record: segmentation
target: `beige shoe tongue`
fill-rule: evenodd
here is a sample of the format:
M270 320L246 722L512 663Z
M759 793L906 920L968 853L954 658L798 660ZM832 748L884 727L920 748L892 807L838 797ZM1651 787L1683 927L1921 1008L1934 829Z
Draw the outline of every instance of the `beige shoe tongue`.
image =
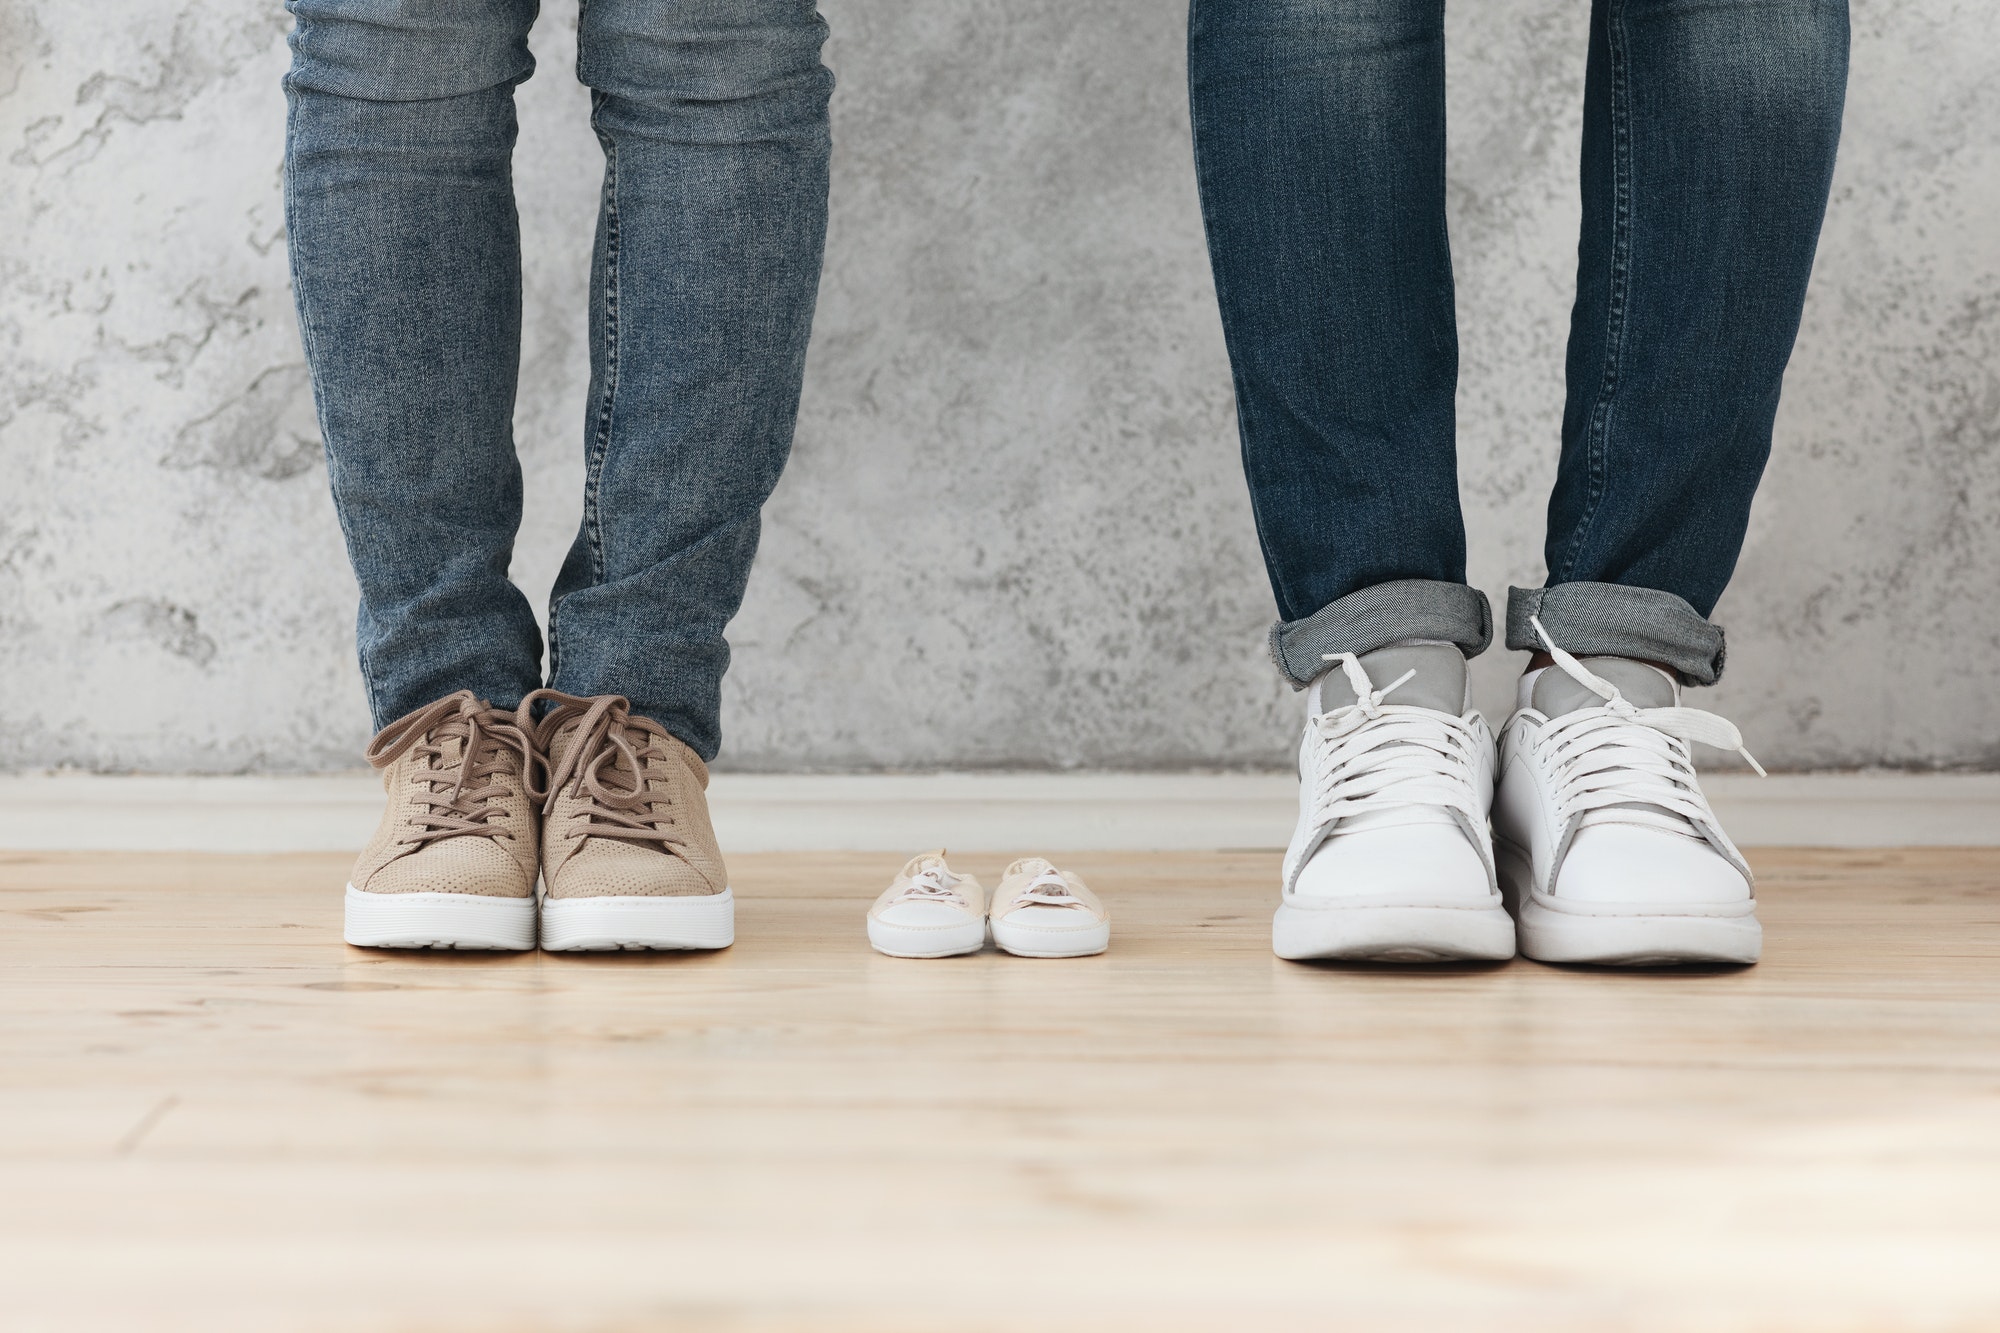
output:
M582 718L578 717L565 722L550 739L548 757L552 769L559 767L579 738ZM599 732L596 750L610 749L614 754L606 769L623 777L627 784L635 777L634 769L614 744L611 732ZM647 739L643 734L632 734L625 737L627 743L635 752L643 749ZM587 764L597 760L598 754L594 752L580 757L580 763Z
M1618 689L1625 699L1638 708L1662 708L1676 706L1676 685L1665 673L1644 663L1617 657L1591 657L1579 659L1583 666ZM1584 708L1602 707L1607 701L1556 665L1541 671L1533 688L1531 706L1552 719Z
M912 878L930 868L934 868L946 874L950 874L944 848L914 856L906 863L901 873L902 878Z
M573 721L560 727L547 740L547 755L552 768L559 764L575 739L577 732L577 724Z
M1044 858L1036 857L1020 858L1010 865L1003 875L1004 879L1022 875L1037 876L1054 872L1053 864Z
M1455 717L1463 715L1468 665L1461 651L1451 644L1411 644L1387 647L1360 656L1359 661L1376 690L1383 690L1413 669L1416 674L1386 696L1383 704L1432 708ZM1328 711L1354 704L1358 697L1339 663L1331 663L1321 682L1321 708Z

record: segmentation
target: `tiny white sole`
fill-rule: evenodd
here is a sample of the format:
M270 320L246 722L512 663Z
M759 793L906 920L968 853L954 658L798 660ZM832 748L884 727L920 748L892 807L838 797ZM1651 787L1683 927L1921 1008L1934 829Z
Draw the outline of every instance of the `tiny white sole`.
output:
M1110 929L1108 922L1100 922L1087 927L1062 929L1026 927L995 919L991 924L994 942L999 948L1015 956L1035 958L1063 958L1089 956L1104 952L1108 948Z
M1639 904L1622 911L1620 905L1596 904L1590 911L1566 911L1533 892L1531 862L1516 849L1496 846L1498 865L1508 902L1516 906L1521 953L1532 960L1550 963L1583 963L1632 967L1671 966L1698 963L1752 965L1761 958L1762 930L1752 903L1719 905L1715 912L1675 911Z
M922 959L959 956L978 952L985 945L986 924L983 918L958 925L924 928L901 926L880 921L871 916L867 920L867 931L870 944L876 951L892 957Z
M1299 907L1288 903L1278 907L1273 924L1273 951L1278 957L1292 961L1325 960L1390 962L1503 961L1515 955L1515 925L1498 901L1489 907L1449 907L1431 906Z
M364 892L348 884L345 897L343 937L348 944L360 947L409 949L530 950L536 945L535 900L531 897L514 898L442 893L379 894Z
M688 896L611 896L541 901L541 947L546 951L675 950L717 950L731 946L734 940L734 908L732 891L725 889L721 894Z

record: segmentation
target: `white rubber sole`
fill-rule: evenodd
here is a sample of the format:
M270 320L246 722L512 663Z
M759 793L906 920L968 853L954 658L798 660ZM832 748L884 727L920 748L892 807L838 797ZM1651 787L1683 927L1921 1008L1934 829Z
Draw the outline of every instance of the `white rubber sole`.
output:
M999 948L1012 955L1033 958L1064 958L1088 956L1102 953L1108 948L1110 929L1108 922L1099 922L1088 927L1056 929L1029 927L994 919L990 924L994 941Z
M1586 911L1534 891L1530 858L1510 846L1496 846L1498 868L1508 903L1515 908L1522 955L1546 963L1581 963L1633 967L1651 967L1693 964L1754 964L1761 958L1762 928L1754 912L1754 902L1719 904L1707 911L1641 904L1594 904Z
M882 922L871 916L867 920L867 932L871 946L880 953L897 958L924 959L960 956L977 952L985 945L987 924L983 918L962 924L943 927L917 928Z
M1292 961L1323 960L1391 962L1502 961L1513 957L1516 950L1514 923L1499 902L1485 907L1405 906L1342 906L1302 907L1287 903L1278 908L1273 921L1273 951L1278 957Z
M442 893L381 894L363 892L348 884L345 897L343 938L350 945L373 948L490 950L525 951L536 946L536 905L533 897L512 898Z
M680 950L718 950L734 944L734 906L732 893L726 888L721 894L689 896L611 896L555 900L544 897L541 907L541 947L546 951Z

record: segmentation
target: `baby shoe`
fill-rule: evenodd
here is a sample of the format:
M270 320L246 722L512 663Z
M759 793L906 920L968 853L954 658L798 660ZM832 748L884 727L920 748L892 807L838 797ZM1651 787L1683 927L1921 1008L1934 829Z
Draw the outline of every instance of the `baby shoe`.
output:
M942 849L912 857L868 911L867 927L870 943L880 953L903 958L939 958L978 952L985 943L985 891L976 878L951 872Z
M1104 952L1109 942L1109 920L1103 905L1076 873L1058 870L1047 859L1033 857L1017 860L1006 869L991 905L990 920L994 942L1005 951L1019 956L1048 958L1085 956Z

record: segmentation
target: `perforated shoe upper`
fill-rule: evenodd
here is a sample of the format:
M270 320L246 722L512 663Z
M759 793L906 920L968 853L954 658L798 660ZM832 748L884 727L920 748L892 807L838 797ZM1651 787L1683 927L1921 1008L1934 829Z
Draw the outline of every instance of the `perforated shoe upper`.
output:
M552 780L544 798L542 858L546 892L551 899L715 895L728 888L728 876L706 805L707 768L698 755L652 720L631 713L628 701L618 696L580 698L545 689L530 696L523 709L545 698L557 703L535 731L547 751Z
M388 804L378 828L354 867L350 883L363 892L379 894L449 893L499 897L531 897L537 877L540 818L530 791L532 767L540 762L531 738L517 726L515 713L494 709L465 690L418 709L384 728L370 745L367 758L381 773Z

